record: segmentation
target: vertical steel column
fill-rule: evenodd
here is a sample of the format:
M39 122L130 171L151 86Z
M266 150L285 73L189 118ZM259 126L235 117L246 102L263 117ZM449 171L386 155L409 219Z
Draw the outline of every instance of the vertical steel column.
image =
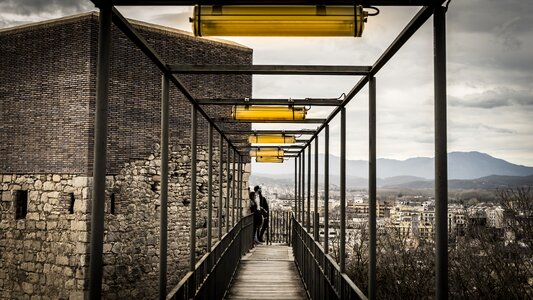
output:
M160 170L161 174L160 209L160 238L159 273L159 299L166 299L167 281L167 245L168 241L167 237L168 223L168 165L169 131L169 81L167 76L163 75L162 80L161 111L161 163Z
M341 138L340 149L341 153L340 162L340 236L339 259L340 269L341 273L345 273L346 269L345 254L346 232L346 214L345 210L346 202L346 111L345 107L342 107L341 112Z
M301 196L301 162L302 164L301 157L301 152L298 156L298 188L297 207L297 213L295 216L296 220L299 221L300 221L301 206L300 200Z
M240 220L242 217L243 206L242 199L242 191L243 187L242 176L242 157L239 153L238 162L238 186L237 188L238 192L237 196L238 208L238 219Z
M96 95L94 139L93 188L91 222L90 256L89 279L89 299L100 299L102 289L103 261L102 257L103 253L104 220L106 172L107 120L110 54L111 50L111 28L112 6L108 4L101 4L100 8L97 67L96 82Z
M226 233L228 233L230 229L229 216L229 205L231 181L230 180L230 162L231 154L230 156L231 146L229 140L228 142L227 147L227 151L226 176L226 200L225 217Z
M232 168L232 228L235 224L235 220L236 208L235 209L236 203L236 178L235 173L236 175L236 167L235 169L236 163L236 158L237 154L236 151L233 151Z
M318 165L318 151L319 147L318 134L315 138L315 149L314 170L315 170L314 175L314 203L313 230L314 241L319 241L319 225L318 202L318 174L319 170Z
M433 19L434 23L434 80L435 106L434 110L435 122L435 212L436 234L436 299L448 299L448 218L447 207L448 203L447 162L447 116L446 111L447 107L446 72L446 22L445 17L446 9L439 5L435 10Z
M325 254L329 254L329 124L326 124L325 129L325 148L324 171L324 250Z
M298 159L296 156L294 159L294 181L295 185L294 196L294 213L296 216L298 205L297 207L298 197Z
M305 147L302 151L302 158L301 156L302 164L302 183L301 190L302 188L301 201L302 208L301 213L301 219L300 221L303 226L305 225L305 216L306 212L305 203L305 195L306 197L305 188L306 179L305 177L306 173L305 172L305 149L306 151Z
M212 212L213 206L212 202L213 198L212 186L213 182L212 166L213 162L213 126L211 123L208 128L208 204L207 227L207 251L209 252L211 251L212 237Z
M311 145L309 145L308 154L308 162L307 191L307 202L306 225L307 231L309 234L310 230L310 224L311 202L311 151Z
M369 82L369 188L368 186L369 194L369 251L368 296L370 300L376 299L376 221L377 215L376 208L377 210L376 199L376 175L377 177L376 168L376 78L370 75Z
M222 237L222 224L223 202L223 144L224 140L222 134L220 134L219 147L219 174L218 178L219 182L218 197L218 241L220 241Z
M191 212L190 219L191 217L190 230L190 272L195 270L196 257L195 259L196 241L196 206L197 198L196 200L197 192L196 180L197 166L197 111L196 107L192 106L191 109L191 203L190 201L191 208Z

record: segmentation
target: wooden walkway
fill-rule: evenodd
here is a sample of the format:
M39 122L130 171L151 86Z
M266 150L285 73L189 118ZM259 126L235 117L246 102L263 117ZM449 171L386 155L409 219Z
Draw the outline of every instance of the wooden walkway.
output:
M229 291L226 295L226 299L274 299L278 300L287 299L307 299L307 295L293 259L291 248L284 244L275 244L271 245L261 245L257 246L247 255L241 260L240 265L231 284Z

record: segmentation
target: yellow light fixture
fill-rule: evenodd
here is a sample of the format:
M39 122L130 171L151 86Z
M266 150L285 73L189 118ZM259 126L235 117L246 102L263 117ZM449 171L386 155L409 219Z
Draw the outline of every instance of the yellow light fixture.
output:
M291 144L296 142L296 138L292 135L276 134L265 134L263 135L251 135L248 139L249 143L258 144Z
M256 162L261 163L283 163L283 158L281 157L269 157L260 156L256 157Z
M283 157L284 155L284 150L276 148L262 148L260 149L254 150L250 150L249 155L252 157Z
M195 36L340 36L361 37L368 14L361 5L351 6L324 6L304 5L294 6L272 5L196 5L194 9L194 15L191 19Z
M305 107L283 106L243 106L240 105L232 107L232 116L234 120L245 121L273 121L296 120L304 120L306 116L307 111Z

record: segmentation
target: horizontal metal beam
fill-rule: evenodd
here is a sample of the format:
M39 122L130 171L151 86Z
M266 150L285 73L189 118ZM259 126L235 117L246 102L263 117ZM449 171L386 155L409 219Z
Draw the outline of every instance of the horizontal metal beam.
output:
M342 100L330 98L318 99L320 98L310 98L308 99L197 99L198 104L203 105L269 105L284 105L307 106L339 106L342 104Z
M357 75L362 76L368 74L371 68L370 66L335 66L313 65L167 65L171 73L188 74L239 74L274 75L335 75L352 76Z
M313 130L229 130L223 132L227 135L231 135L250 134L279 134L298 135L311 135L315 133L317 131Z
M282 1L276 0L196 0L112 0L113 5L126 6L192 6L201 3L204 5L284 5L350 5L377 6L427 6L433 4L433 0L329 0L325 2L321 0L284 0ZM92 0L95 4L103 0Z
M234 145L240 145L244 144L249 145L252 143L249 143L247 137L244 137L240 138L230 138L230 139ZM309 139L297 139L296 138L295 143L305 143L309 142ZM264 147L268 147L270 146L266 146Z
M225 118L214 118L212 119L214 122L227 123L322 123L326 121L326 119L320 118L310 118L302 120L271 120L249 121L242 121Z
M285 150L285 154L299 154L300 151L298 150Z
M296 145L290 144L292 145L285 145L267 146L251 146L249 145L237 146L235 147L239 150L252 149L271 148L288 149L302 149L306 146L300 145Z

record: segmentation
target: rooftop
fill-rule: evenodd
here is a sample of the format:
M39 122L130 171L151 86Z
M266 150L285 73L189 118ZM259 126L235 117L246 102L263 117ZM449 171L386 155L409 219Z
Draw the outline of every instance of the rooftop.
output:
M146 30L156 31L176 35L182 38L187 38L195 40L199 42L219 44L245 50L253 51L252 49L241 44L231 41L222 39L207 37L201 37L203 38L196 37L190 32L173 28L145 22L137 20L127 19L132 25L140 27ZM72 23L91 18L98 19L99 12L94 11L48 20L9 27L0 29L0 35L20 32L35 28L40 28Z

